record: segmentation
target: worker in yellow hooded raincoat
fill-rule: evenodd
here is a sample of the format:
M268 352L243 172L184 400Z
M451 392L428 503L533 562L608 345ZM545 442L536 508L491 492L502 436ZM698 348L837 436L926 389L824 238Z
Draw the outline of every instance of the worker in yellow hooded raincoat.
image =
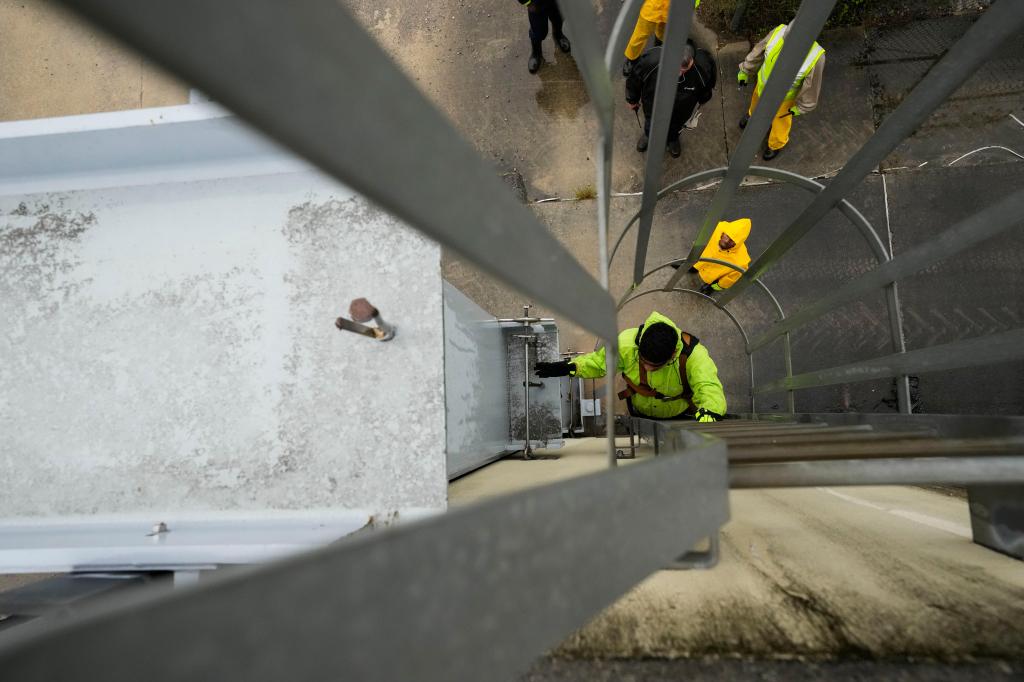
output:
M704 345L694 335L681 331L668 317L653 311L642 326L621 331L618 338L618 367L627 387L618 397L624 399L631 415L660 419L692 418L702 422L716 421L725 415L727 404L716 366ZM604 347L569 361L535 363L538 377L575 376L585 378L601 378L607 373Z
M733 264L746 270L749 266L751 260L745 244L751 230L751 219L741 218L734 221L720 221L701 255L701 258L711 258ZM702 283L701 292L707 295L729 288L741 277L742 273L728 266L710 262L697 261L689 271L697 273Z
M623 76L628 77L639 58L651 34L655 35L657 44L664 40L664 35L668 19L670 0L645 0L642 5L639 14L633 33L625 50L626 60L623 65ZM701 0L695 0L694 8L699 7Z

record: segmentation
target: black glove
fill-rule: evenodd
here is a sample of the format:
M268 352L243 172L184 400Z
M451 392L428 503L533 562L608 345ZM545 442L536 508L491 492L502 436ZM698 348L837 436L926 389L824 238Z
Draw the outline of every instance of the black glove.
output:
M722 416L703 408L699 408L694 415L694 419L699 422L717 422Z
M538 362L535 364L536 376L543 378L547 378L567 376L575 370L575 365L566 360L555 362Z

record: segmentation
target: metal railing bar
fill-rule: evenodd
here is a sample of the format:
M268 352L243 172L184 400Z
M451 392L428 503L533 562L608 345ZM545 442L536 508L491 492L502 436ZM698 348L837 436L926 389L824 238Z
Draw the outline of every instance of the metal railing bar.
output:
M576 59L598 119L599 131L595 158L598 199L597 241L598 245L598 280L603 289L610 294L607 248L611 186L611 163L613 151L613 126L614 116L611 78L602 55L597 33L597 17L592 4L588 2L582 3L571 2L562 4L561 8L573 31L573 36L576 46ZM605 415L607 443L607 458L610 467L618 465L614 440L614 414L608 409ZM606 355L607 371L614 373L614 362L616 338L609 334L604 340L605 346L612 351ZM615 398L614 384L606 381L605 399L610 406Z
M897 283L893 282L885 288L885 297L893 353L902 353L906 351L906 344ZM907 374L895 378L898 411L903 414L911 414L913 410L913 404L910 391L910 382ZM881 174L885 215L885 224L888 241L888 251L890 258L895 255L891 227L886 174Z
M834 5L836 0L805 0L800 5L787 35L781 52L755 109L730 160L728 173L719 186L687 257L687 263L692 264L704 249L715 227L725 213L769 129L779 107L792 84L815 39L820 33ZM681 274L677 273L665 286L666 290L675 286Z
M756 446L729 443L729 462L766 461L797 461L855 459L873 459L919 457L985 457L1003 455L1024 456L1024 439L991 439L953 440L916 437L912 434L860 434L865 435L888 436L884 438L837 439L827 443L789 443Z
M687 0L669 5L669 15L659 62L648 147L646 154L639 224L635 252L633 282L638 285L641 281L645 266L650 232L662 174L662 162L665 152L665 142L668 135L678 79L678 71L683 48L690 33L694 4Z
M640 12L644 0L626 0L620 10L612 29L606 49L605 56L605 66L611 76L624 59L624 52Z
M802 434L783 434L779 435L767 434L744 436L731 435L727 437L730 450L730 460L738 461L747 457L746 447L750 446L779 447L793 445L819 445L826 444L875 442L916 440L936 437L931 433L904 433L900 434L869 432L825 434L820 436L813 434L806 436ZM782 459L798 459L799 451L787 453ZM734 459L733 454L738 455Z
M878 233L862 213L847 200L843 199L838 205L838 209L861 232L874 256L879 261L888 260L889 253ZM822 192L826 186L805 176L781 169L759 166L751 166L747 171L746 175L782 181L812 192ZM688 176L665 187L658 195L659 200L671 192L708 180L723 176L728 172L728 167L720 167ZM619 235L609 258L609 266L613 260L624 238L639 219L640 214L638 210Z
M729 466L730 487L734 489L868 485L911 485L942 484L967 485L1024 482L1024 456L995 456L979 458L931 458L794 462Z
M986 208L895 258L879 265L786 318L775 323L751 344L751 350L755 351L787 332L802 326L843 305L957 254L1010 228L1024 223L1024 190L1020 190L994 205Z
M802 374L790 378L773 381L758 388L755 393L762 394L785 390L812 388L843 383L852 383L909 374L944 371L990 365L1017 360L1024 358L1024 328L915 350Z
M759 278L824 217L841 199L849 194L893 151L900 142L911 135L939 105L961 86L1008 38L1018 33L1024 25L1024 2L1001 1L993 4L985 12L928 72L893 113L888 116L876 132L857 152L830 183L796 219L750 266L750 279ZM723 305L742 293L749 285L740 281L723 298Z
M728 310L717 305L714 306L722 311L733 323L740 333L745 345L748 343L748 338L744 328L735 316ZM666 293L664 290L659 288L645 291L633 294L631 298L627 299L623 304L629 303L647 295L658 293ZM710 301L715 304L714 298L704 295L697 291L683 288L676 288L671 291L694 295Z
M880 430L890 432L925 429L931 429L940 437L965 438L1004 436L1024 436L1024 416L960 415L938 414L857 413L849 412L841 413L831 412L827 413L802 413L795 415L779 414L741 415L747 419L759 421L763 424L806 424L837 425L868 424ZM692 424L688 428L700 425Z
M489 166L336 0L312 0L298 4L266 0L183 0L173 3L145 3L128 0L64 0L67 5L233 110L248 122L417 229L493 275L603 337L615 334L614 303L577 261L504 186Z
M58 625L23 626L0 646L0 669L9 680L56 682L88 677L109 682L165 681L197 678L277 682L334 679L342 670L347 680L443 680L516 679L541 653L553 647L622 594L705 537L716 534L728 518L726 450L723 442L682 438L685 434L669 434L661 454L671 454L612 471L608 470L495 499L382 532L352 537L308 554L213 577L195 587L165 596L135 593L60 621Z

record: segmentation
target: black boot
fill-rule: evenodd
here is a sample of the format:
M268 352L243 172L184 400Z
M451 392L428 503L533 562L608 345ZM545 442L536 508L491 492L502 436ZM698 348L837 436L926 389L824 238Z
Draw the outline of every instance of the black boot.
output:
M777 157L782 150L780 149L777 150L769 148L766 148L763 154L763 159L767 161Z
M542 50L541 43L535 41L532 45L531 55L528 60L528 69L529 73L534 74L539 70L542 59Z
M648 135L645 132L638 140L636 146L637 151L642 153L646 151L648 147L649 141Z
M740 129L745 129L750 117L749 114L744 114L739 121L738 125Z
M623 76L628 78L636 64L638 60L634 60L626 59L623 64L622 71Z
M558 47L563 53L568 54L571 52L571 45L569 40L563 35L555 35L554 38L555 42Z
M681 154L681 147L680 142L678 138L673 138L668 141L667 145L667 149L670 155L674 158L679 158Z

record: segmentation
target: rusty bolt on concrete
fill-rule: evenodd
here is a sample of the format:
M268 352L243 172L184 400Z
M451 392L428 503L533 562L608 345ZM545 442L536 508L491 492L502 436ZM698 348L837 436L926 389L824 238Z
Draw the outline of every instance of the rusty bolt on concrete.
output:
M338 317L335 322L336 327L340 330L350 331L374 338L380 341L388 341L395 337L396 327L385 322L380 315L379 310L375 307L365 298L357 298L351 302L349 310L350 320L343 317ZM374 327L363 324L373 322Z

